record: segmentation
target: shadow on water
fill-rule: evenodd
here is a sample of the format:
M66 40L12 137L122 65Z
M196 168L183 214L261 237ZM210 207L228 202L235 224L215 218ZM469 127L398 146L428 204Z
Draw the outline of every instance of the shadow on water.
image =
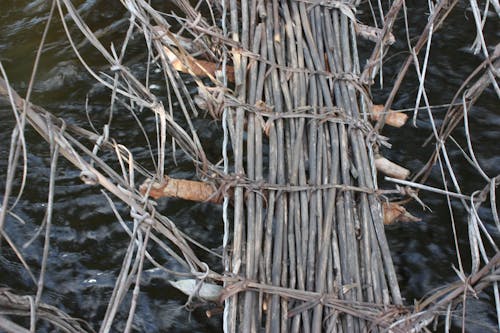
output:
M129 239L100 190L81 184L78 171L60 158L57 181L50 254L44 299L72 315L87 320L97 328L104 315ZM457 280L451 265L457 265L448 209L444 197L424 193L420 196L433 212L424 212L415 204L408 208L424 221L417 224L404 224L388 227L388 234L403 292L408 301L420 298L444 283ZM52 25L32 100L71 122L89 128L85 108L85 98L89 97L89 115L95 127L100 128L108 121L109 93L87 73L71 51L60 22L57 18ZM26 90L35 54L50 6L50 1L7 0L0 3L0 58L14 86L21 94ZM427 89L431 105L448 104L454 93L480 60L467 49L475 37L470 12L459 8L433 42ZM186 298L168 285L166 275L151 266L145 268L135 323L136 332L194 332L220 331L220 318L207 320L203 309L189 313L182 307ZM45 214L50 163L48 147L29 127L26 134L28 145L28 186L14 211L27 225L10 218L4 226L19 248L33 237ZM494 143L500 139L498 105L494 92L487 90L469 114L476 155L488 175L500 174L500 146ZM216 248L221 244L221 208L212 205L187 203L176 200L162 200L159 206L160 211L174 220L182 230L209 247ZM421 144L431 132L426 114L419 112L416 129L409 124L402 130L385 129L384 135L390 136L393 148L383 153L389 158L415 171L421 167L431 152L432 147L421 148ZM93 30L110 29L102 41L104 45L123 38L128 23L125 10L113 1L90 0L76 2L81 14ZM131 148L135 158L146 166L154 168L143 136L131 114L121 110L113 119L113 137ZM19 292L34 292L36 287L7 246L3 242L0 257L0 286L7 286ZM486 292L478 299L471 300L467 305L472 314L467 318L469 332L482 332L495 326L492 292ZM384 102L406 52L403 23L400 19L396 32L398 42L392 50L384 72L385 87L374 91L375 102ZM5 188L5 176L11 131L15 122L6 101L0 101L0 189ZM456 172L464 191L476 189L481 181L471 170L458 151L450 145L451 156L456 166ZM139 37L130 47L130 58L125 61L133 73L143 79L147 68L139 61L145 59L144 46ZM410 76L403 85L394 105L395 109L412 108L418 86L415 77ZM201 141L212 143L209 150L220 147L219 130L214 122L196 121ZM83 55L94 69L108 71L97 52L89 45L82 42L82 36L72 27ZM30 267L39 267L44 239L40 237L22 251ZM167 172L182 177L190 177L191 164L179 153L176 166L171 159L167 161ZM459 246L466 263L469 256L466 220L456 220L459 237ZM178 264L162 252L151 248L151 252L168 268L179 269ZM117 319L116 331L122 331L128 311L125 307ZM418 19L422 12L411 16L411 26L421 28L425 22ZM136 115L146 124L155 124L147 111ZM429 182L439 187L442 181L436 169ZM498 40L500 30L491 27L487 38ZM480 211L486 225L494 225L489 213ZM446 111L442 109L435 109L434 117L441 119ZM127 207L118 205L119 211L126 220ZM456 133L456 140L463 144L464 139L459 129ZM162 80L152 73L152 82ZM460 210L459 202L453 202L454 209ZM460 327L460 319L456 319L455 328ZM14 191L18 191L20 184L15 183ZM171 10L163 4L165 13ZM145 129L154 133L154 127ZM168 2L155 1L155 5Z

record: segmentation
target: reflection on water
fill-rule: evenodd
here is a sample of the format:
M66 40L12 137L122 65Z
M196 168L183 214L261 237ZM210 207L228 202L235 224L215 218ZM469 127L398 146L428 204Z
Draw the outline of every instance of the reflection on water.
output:
M97 328L103 317L129 239L99 190L82 184L77 170L61 159L58 172L49 264L44 299L74 316L85 319ZM451 267L456 264L449 214L444 197L422 192L421 199L432 208L433 213L423 213L416 203L408 208L423 219L422 223L390 226L388 233L403 292L409 301L423 296L434 288L457 279ZM98 129L108 120L109 93L88 75L71 51L58 18L52 26L32 100L71 121L89 129L85 108L85 98L89 97L88 115ZM0 5L0 58L15 88L22 93L26 88L35 54L50 6L50 1L3 0ZM432 105L448 103L465 78L481 60L466 48L475 38L469 12L457 10L442 33L434 37L426 89ZM147 332L220 331L219 319L207 320L202 310L196 310L190 315L183 307L186 298L169 286L165 274L152 267L145 267L135 324L136 331ZM28 187L14 212L26 222L25 226L10 218L6 226L8 233L20 248L32 238L45 213L49 168L49 153L47 147L34 132L28 129ZM470 124L477 157L487 173L492 176L500 173L500 152L498 127L500 119L497 113L498 101L491 90L486 90L479 104L470 111ZM212 205L187 203L172 200L160 202L159 210L174 220L182 230L214 249L221 244L220 208ZM421 144L430 133L427 116L421 111L415 128L408 125L404 130L386 128L384 134L390 137L394 148L384 153L387 157L413 170L418 170L430 154L432 147L421 148ZM105 31L104 46L123 37L127 21L125 10L111 0L76 1L81 14L92 29ZM114 138L131 148L135 158L148 167L153 167L146 147L146 141L130 113L122 112L115 116L112 125ZM3 243L0 258L0 286L8 286L20 292L34 292L35 286L7 246ZM395 34L399 41L391 51L389 64L385 67L385 87L373 91L377 103L385 100L399 68L398 64L406 57L406 49L403 22L399 21ZM493 294L489 291L466 306L471 310L469 330L480 332L494 324ZM5 188L5 174L13 117L6 101L0 101L0 188ZM451 156L457 165L456 171L465 192L478 188L479 179L456 149L450 145ZM394 106L399 109L412 107L418 85L414 77L405 81ZM131 45L132 54L126 65L142 79L145 75L145 66L139 61L145 57L140 38ZM212 142L213 153L217 154L218 128L213 122L195 121L202 142ZM81 35L74 33L83 55L96 70L108 71L95 49L81 40ZM22 252L31 267L39 267L44 239L38 238ZM190 164L179 154L176 167L171 160L167 161L169 174L189 177ZM457 220L461 250L466 263L468 256L468 241L466 220ZM151 253L167 267L178 270L176 261L151 247ZM146 131L154 131L151 113L144 112L137 115L146 124L150 124ZM125 307L117 319L116 331L122 331L128 313ZM499 40L499 29L488 29L487 38ZM429 183L440 187L441 179L437 169ZM423 27L416 14L410 17L412 27ZM479 211L486 224L493 225L489 213ZM434 117L442 118L446 109L434 109ZM463 134L456 134L457 141L464 143ZM118 210L127 216L125 207L117 205ZM152 80L162 80L153 73ZM461 205L454 203L458 211ZM461 325L457 318L456 327Z

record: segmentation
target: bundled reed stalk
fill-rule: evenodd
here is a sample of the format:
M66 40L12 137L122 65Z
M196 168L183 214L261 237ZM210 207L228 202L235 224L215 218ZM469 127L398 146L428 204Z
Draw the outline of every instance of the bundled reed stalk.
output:
M355 7L346 3L310 3L306 1L244 1L230 1L231 38L240 45L231 49L235 70L236 96L244 107L228 108L235 122L234 153L234 168L238 176L256 184L276 184L278 190L262 185L259 190L244 192L244 188L236 186L234 204L234 233L231 271L250 280L277 287L290 288L289 297L251 292L242 293L232 297L227 322L229 332L252 332L264 327L267 332L318 332L322 330L343 332L364 331L373 325L355 313L346 314L325 305L323 296L305 303L294 299L293 290L312 291L352 303L401 304L401 297L384 232L380 203L376 195L366 193L376 189L371 147L366 144L370 126L362 111L369 100L365 83L360 78L356 39ZM274 113L263 130L259 108L263 106ZM337 185L352 186L349 190L338 191ZM247 124L246 141L242 140L244 123ZM263 159L265 146L269 152L268 159ZM302 186L299 192L293 186Z

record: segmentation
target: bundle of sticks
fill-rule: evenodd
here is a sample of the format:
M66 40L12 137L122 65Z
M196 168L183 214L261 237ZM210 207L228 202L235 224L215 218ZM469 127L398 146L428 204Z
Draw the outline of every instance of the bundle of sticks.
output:
M382 203L377 193L375 168L398 168L387 160L379 157L367 138L370 134L370 120L378 120L383 107L372 105L367 82L362 81L357 56L356 34L364 31L354 19L354 8L346 4L336 6L298 1L263 1L253 0L237 2L233 0L228 3L228 43L227 62L204 58L193 44L178 36L163 34L165 54L174 69L198 77L208 77L218 84L226 82L232 94L232 102L221 99L223 125L227 127L231 142L231 168L235 180L231 191L223 196L233 204L233 217L229 232L233 241L226 245L224 263L228 274L271 286L326 294L352 304L366 302L382 305L402 304L396 276L384 232L383 210L389 215L404 218L407 212L401 207ZM327 331L349 332L366 330L374 324L356 312L342 313L318 301L309 302L246 290L226 298L225 328L227 332L250 332L264 328L268 331L317 332L326 327ZM147 181L141 190L153 196L189 196L199 192L203 201L218 202L217 187L202 183L187 183L167 177L157 182ZM406 115L390 110L385 121L401 127L407 119ZM408 170L401 168L391 175L408 178ZM384 36L381 31L378 39L391 42L390 35Z

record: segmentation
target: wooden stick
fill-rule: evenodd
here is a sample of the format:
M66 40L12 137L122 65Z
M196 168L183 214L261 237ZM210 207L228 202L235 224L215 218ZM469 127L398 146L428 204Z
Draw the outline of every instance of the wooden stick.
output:
M356 34L361 37L376 43L383 37L383 29L370 26L359 23L356 23L355 28ZM394 35L390 32L388 32L386 37L383 41L384 45L390 45L394 44L395 40Z

